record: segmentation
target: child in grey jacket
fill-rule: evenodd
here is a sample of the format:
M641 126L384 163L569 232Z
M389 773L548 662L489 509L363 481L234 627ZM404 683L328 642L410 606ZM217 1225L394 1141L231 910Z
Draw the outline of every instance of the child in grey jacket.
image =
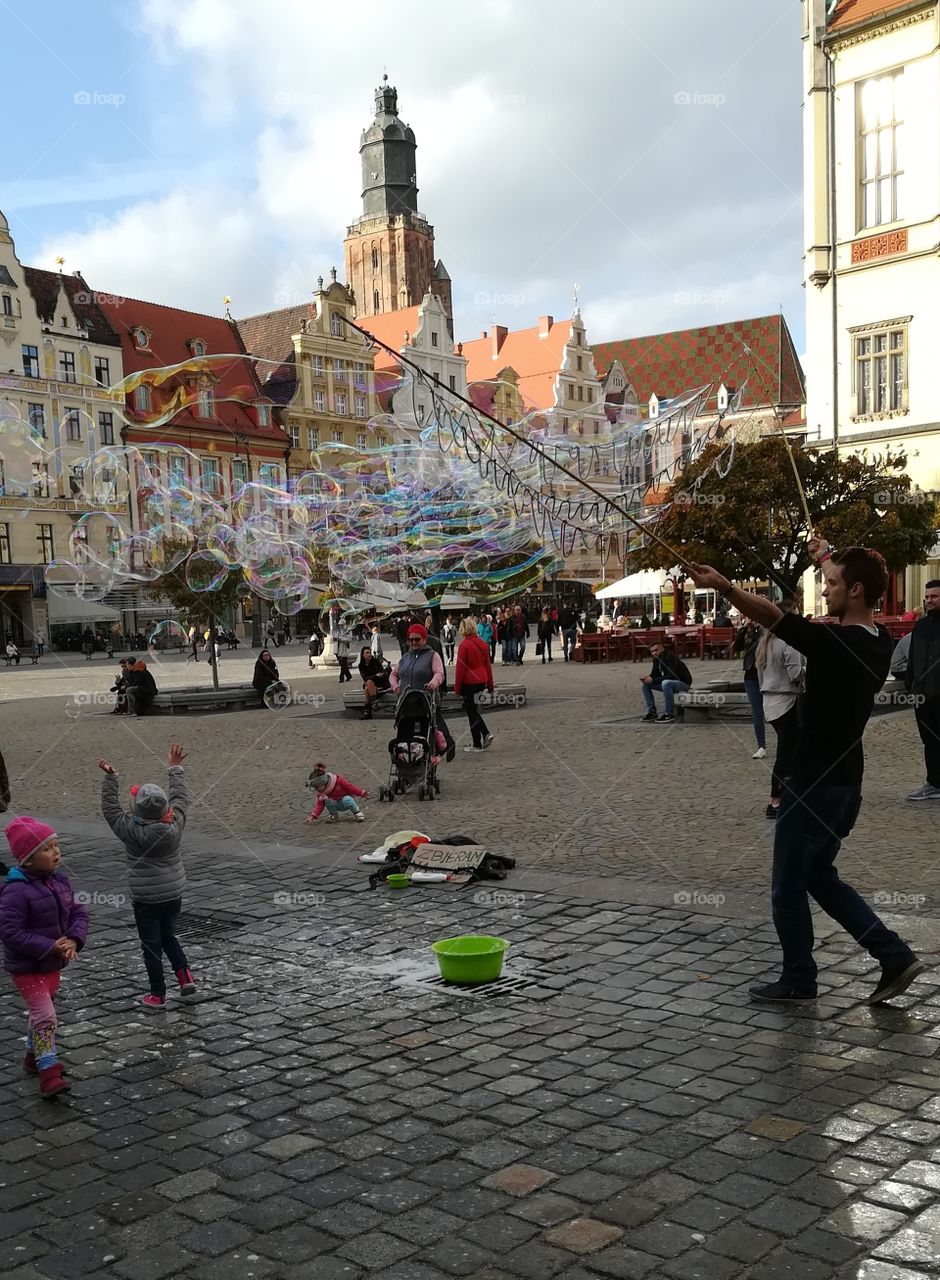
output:
M165 1009L166 989L162 957L165 953L175 973L183 996L191 995L197 990L184 952L175 933L186 880L180 847L189 804L182 763L186 756L180 744L173 743L168 752L168 794L152 782L130 788L134 801L132 812L124 812L119 800L117 771L103 758L97 763L105 775L102 782L102 809L105 819L127 851L128 877L134 915L151 989L141 1002L153 1011Z

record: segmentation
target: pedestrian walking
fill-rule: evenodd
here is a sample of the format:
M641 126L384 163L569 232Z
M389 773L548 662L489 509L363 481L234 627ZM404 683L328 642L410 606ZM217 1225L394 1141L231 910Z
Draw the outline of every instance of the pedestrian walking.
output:
M165 954L178 981L181 996L194 995L196 987L187 957L175 933L181 906L186 879L181 849L189 802L182 763L186 756L180 744L172 743L168 753L168 785L166 791L152 782L131 788L133 811L125 812L120 804L118 772L105 759L99 759L98 766L103 772L101 804L104 818L126 851L130 895L150 990L141 1001L152 1012L166 1009L166 987L163 960Z
M926 782L906 797L909 801L940 800L940 580L934 579L925 585L924 616L916 622L910 634L907 666L903 673L906 687L915 697L915 717L924 751Z
M349 659L352 640L350 629L343 619L337 620L332 633L333 650L340 667L339 683L349 682L353 679L349 669Z
M314 659L322 653L323 645L323 638L318 630L315 627L308 639L308 667L314 670L316 665Z
M87 936L88 914L85 906L77 901L68 877L59 870L61 854L55 829L30 816L20 816L4 829L16 865L11 870L0 864L5 877L0 888L0 939L3 943L4 965L25 1003L29 1016L23 1070L39 1077L39 1092L46 1098L71 1089L58 1056L56 1041L57 1018L54 1000L60 985L61 973L83 947Z
M336 822L340 813L349 812L357 822L364 822L364 816L356 802L356 798L369 799L369 792L360 788L341 775L328 772L324 763L318 762L309 776L306 785L316 792L317 798L314 808L305 821L310 825L319 817L325 808L330 822Z
M677 692L688 692L692 684L692 677L686 664L677 656L673 647L654 643L650 648L652 663L650 674L641 678L641 686L646 710L641 720L648 722L670 723L674 721L674 697ZM664 713L657 716L654 692L663 692Z
M768 819L775 819L778 815L784 784L790 774L798 735L798 699L803 689L805 659L801 653L783 642L769 630L764 630L757 647L756 664L760 681L764 718L773 728L777 741L776 755L772 771L770 799L765 812ZM781 603L781 610L790 612L798 607L797 602L790 600Z
M489 747L494 740L479 709L479 697L485 690L492 694L494 690L492 666L489 647L478 634L472 618L464 618L459 627L460 642L457 650L454 683L454 691L462 697L471 733L472 743L463 749L467 752L480 752Z
M542 664L553 661L551 650L552 642L555 632L555 628L551 620L549 609L547 607L542 610L537 629L537 650L541 657Z
M441 637L444 649L445 656L445 660L453 665L455 658L455 648L457 639L458 631L451 617L448 617L442 628Z
M370 630L370 649L373 656L380 658L384 658L384 650L378 621L374 621L371 625Z
M752 623L747 623L739 632L736 647L742 658L744 687L748 697L752 715L752 724L757 744L757 748L752 758L763 759L766 755L766 733L760 684L756 661L757 648L761 637L761 629Z
M880 1004L901 994L925 967L907 944L880 920L865 900L839 876L834 863L842 842L853 828L860 809L864 759L862 739L877 694L888 675L892 646L887 630L874 624L874 607L887 589L888 573L884 558L874 550L854 546L834 555L823 539L811 539L808 551L825 576L823 596L838 625L821 625L782 610L766 598L741 590L712 566L691 565L689 571L697 586L718 591L747 618L774 631L777 638L807 656L804 708L792 769L775 825L772 882L773 919L784 956L779 980L749 988L753 999L790 1004L817 999L817 966L813 956L814 932L809 896L881 964L881 978L869 996L869 1004Z
M572 606L565 606L562 610L559 617L559 626L562 637L564 662L571 661L577 642L578 613Z

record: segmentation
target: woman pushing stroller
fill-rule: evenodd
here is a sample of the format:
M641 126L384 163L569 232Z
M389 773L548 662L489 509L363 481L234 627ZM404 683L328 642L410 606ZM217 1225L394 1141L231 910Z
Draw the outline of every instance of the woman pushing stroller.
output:
M435 722L437 747L442 754L446 751L450 754L449 745L452 740L440 711L437 692L445 683L445 671L441 655L429 645L427 628L420 624L412 624L407 631L407 649L390 673L391 688L400 695L413 691L426 692L432 696L437 709ZM402 736L407 737L414 726L404 722L399 726Z

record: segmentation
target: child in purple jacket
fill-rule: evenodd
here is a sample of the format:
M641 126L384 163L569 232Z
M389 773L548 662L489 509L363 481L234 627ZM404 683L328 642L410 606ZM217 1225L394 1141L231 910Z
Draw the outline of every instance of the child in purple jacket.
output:
M24 1070L39 1075L39 1092L46 1098L71 1089L70 1082L63 1076L55 1041L57 1023L54 1002L59 986L61 971L84 946L89 917L85 906L76 901L69 879L58 870L61 857L56 831L34 818L22 815L4 829L17 865L7 873L0 887L0 939L3 943L4 965L28 1007L29 1022Z

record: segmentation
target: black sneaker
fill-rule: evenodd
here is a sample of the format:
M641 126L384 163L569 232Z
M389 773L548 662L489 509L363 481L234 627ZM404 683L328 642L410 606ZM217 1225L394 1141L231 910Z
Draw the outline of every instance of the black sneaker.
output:
M926 965L916 955L911 961L890 967L883 967L879 983L869 997L869 1004L873 1005L885 1002L903 993L912 982L926 969Z
M776 819L779 812L779 806L775 806L771 804L768 804L765 813L766 819Z
M779 1003L806 1003L815 1001L817 997L815 992L801 991L781 981L748 988L751 998L760 1001Z
M657 717L657 723L673 723L676 718L672 715L663 714Z
M652 711L647 713L641 718L642 722L655 722L657 718L656 712Z

